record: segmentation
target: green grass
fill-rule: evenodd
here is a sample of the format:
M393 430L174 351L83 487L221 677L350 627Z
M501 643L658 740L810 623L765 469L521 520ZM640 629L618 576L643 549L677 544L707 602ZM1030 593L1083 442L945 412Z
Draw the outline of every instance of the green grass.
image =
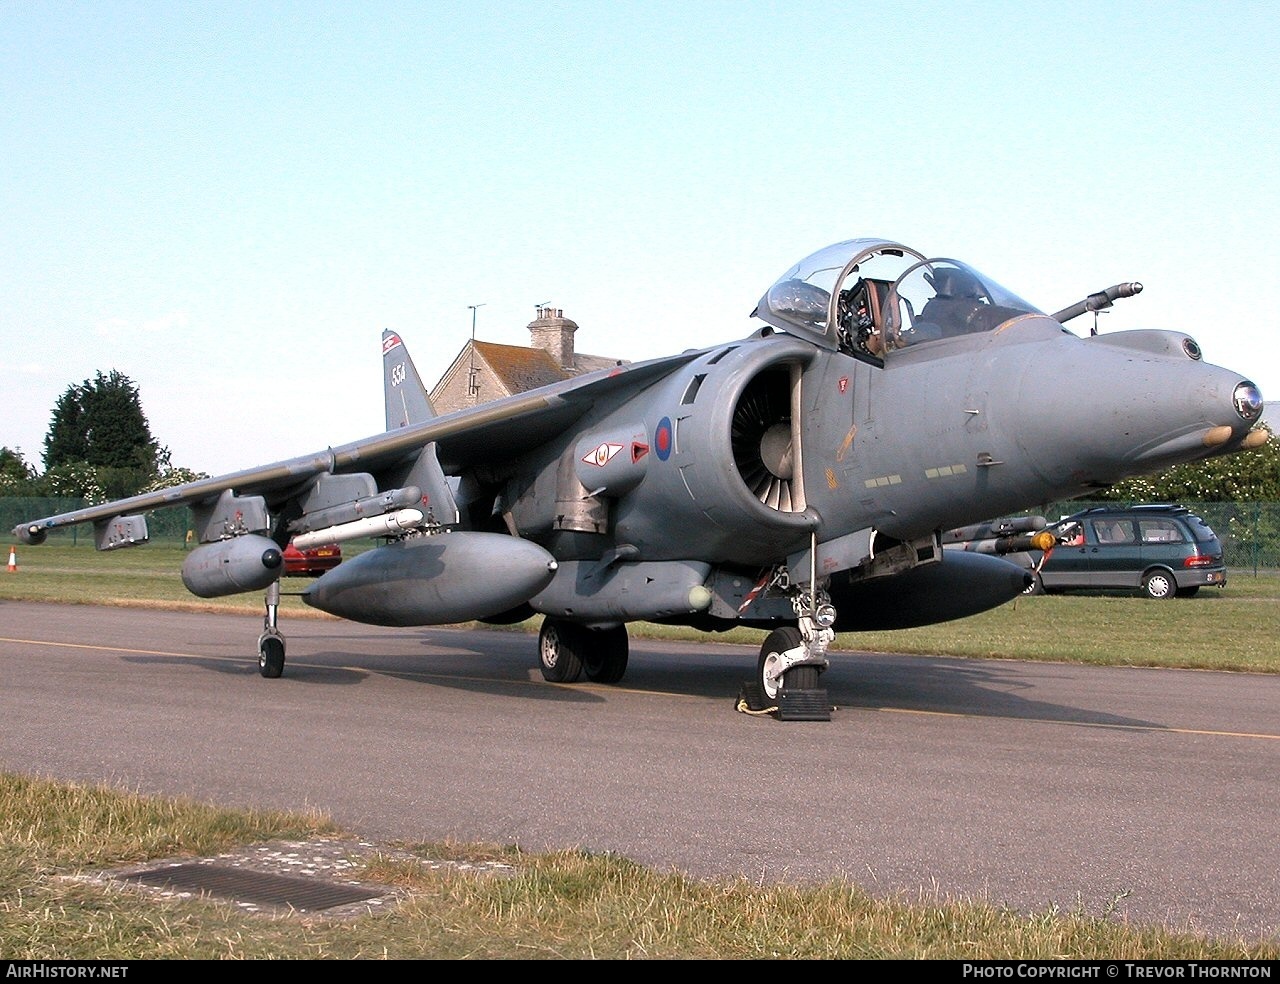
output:
M1019 598L997 609L955 622L890 633L866 633L841 638L841 642L863 650L1075 662L1102 665L1173 667L1259 672L1280 672L1280 634L1276 630L1280 604L1280 575L1232 576L1224 589L1203 589L1195 598L1155 601L1132 595L1090 593Z
M361 858L343 876L396 888L402 900L371 914L344 917L250 913L216 900L166 897L84 876L147 859L202 856L254 841L340 834L321 817L226 811L181 800L157 800L101 786L77 786L0 773L0 951L6 959L123 960L256 959L976 959L1277 960L1280 948L1275 941L1228 939L1129 925L1108 916L1050 909L1027 916L996 905L874 898L845 881L811 887L763 886L744 880L706 881L658 873L618 857L570 851L535 855L497 846L442 844L401 845ZM435 860L503 862L503 874L481 873L476 867L432 865Z
M1027 916L996 905L875 898L843 881L809 888L730 881L697 881L648 870L622 858L570 852L531 855L493 844L395 845L410 850L410 861L387 854L363 860L352 876L397 886L407 899L379 913L346 920L255 915L216 901L159 897L64 877L150 859L206 855L265 840L342 834L322 816L233 812L183 801L149 799L106 787L83 787L0 773L0 954L11 959L395 959L657 959L668 958L1277 960L1277 940L1217 939L1056 908ZM1027 597L969 619L914 630L842 635L836 649L1268 672L1280 672L1280 642L1275 631L1280 575L1232 575L1226 588L1166 602L1102 594ZM153 544L104 555L85 545L21 548L17 572L0 576L0 599L261 612L259 593L207 602L188 596L177 574L184 551ZM631 625L633 636L758 643L763 633L741 629L711 637L659 625ZM507 878L427 864L440 858L503 861L513 869ZM281 600L288 617L329 618L288 595ZM287 579L283 589L301 590L306 579Z

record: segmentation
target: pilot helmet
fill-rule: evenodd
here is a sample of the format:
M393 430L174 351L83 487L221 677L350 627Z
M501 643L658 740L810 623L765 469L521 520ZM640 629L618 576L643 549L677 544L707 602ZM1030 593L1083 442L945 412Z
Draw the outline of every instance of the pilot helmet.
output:
M929 274L924 275L926 279L934 289L938 298L981 298L983 293L977 278L969 271L958 267L946 266L938 266Z

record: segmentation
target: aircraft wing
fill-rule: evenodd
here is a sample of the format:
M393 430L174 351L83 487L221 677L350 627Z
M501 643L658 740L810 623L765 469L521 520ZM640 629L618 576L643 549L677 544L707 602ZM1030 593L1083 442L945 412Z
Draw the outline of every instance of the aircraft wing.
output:
M157 509L214 502L228 490L242 496L262 496L274 510L306 489L319 475L378 471L418 455L428 444L436 443L445 471L483 461L494 461L546 439L573 425L601 396L630 393L697 357L698 351L596 371L536 390L450 413L416 424L311 454L25 522L12 530L25 543L39 543L52 530L85 523L101 524Z

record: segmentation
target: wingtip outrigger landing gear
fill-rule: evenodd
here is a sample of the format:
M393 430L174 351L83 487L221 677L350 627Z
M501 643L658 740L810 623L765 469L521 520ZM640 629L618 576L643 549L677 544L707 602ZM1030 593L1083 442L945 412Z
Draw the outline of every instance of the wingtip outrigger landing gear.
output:
M278 614L280 595L280 587L278 578L267 587L265 599L264 630L258 641L258 650L259 672L264 678L279 678L283 673L285 658L285 640L278 628Z

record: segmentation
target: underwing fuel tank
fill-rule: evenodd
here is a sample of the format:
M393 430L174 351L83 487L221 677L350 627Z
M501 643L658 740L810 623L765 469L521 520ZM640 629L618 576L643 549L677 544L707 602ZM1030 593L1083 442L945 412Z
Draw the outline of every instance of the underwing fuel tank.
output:
M213 598L265 588L280 576L283 559L281 550L274 541L261 535L249 534L214 543L204 544L193 549L182 565L182 581L191 593L202 598Z
M324 574L301 595L305 603L316 609L354 622L390 626L442 625L484 618L520 605L549 585L557 565L551 554L533 542L502 534L473 532L452 532L406 539L358 554Z

